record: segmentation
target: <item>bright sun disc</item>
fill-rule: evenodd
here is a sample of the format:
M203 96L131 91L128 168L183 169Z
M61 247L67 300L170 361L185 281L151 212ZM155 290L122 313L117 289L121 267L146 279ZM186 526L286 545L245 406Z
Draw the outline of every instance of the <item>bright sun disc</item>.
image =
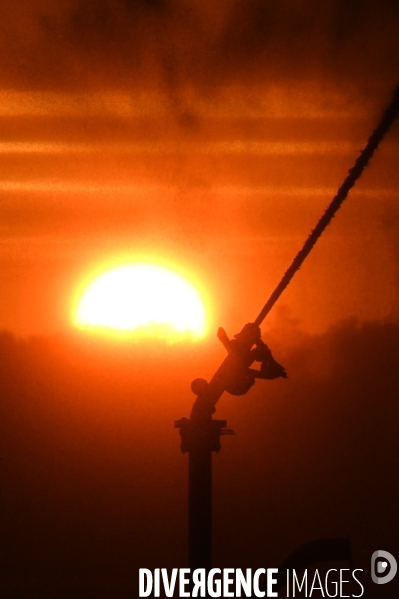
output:
M188 334L201 338L205 332L205 309L200 297L195 288L181 276L165 268L153 265L137 264L117 267L101 275L88 287L79 301L75 316L75 324L80 327L103 328L117 332L137 332L164 336Z

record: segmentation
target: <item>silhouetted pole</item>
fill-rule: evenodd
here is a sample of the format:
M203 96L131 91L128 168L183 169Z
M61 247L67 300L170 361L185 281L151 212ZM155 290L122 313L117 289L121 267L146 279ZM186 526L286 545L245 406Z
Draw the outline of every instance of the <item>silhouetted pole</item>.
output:
M189 563L191 569L201 568L210 569L212 562L212 450L205 445L193 448L189 452Z
M212 564L212 451L220 451L220 434L232 432L223 429L226 425L226 421L212 420L211 415L207 417L187 419L183 418L175 423L176 428L180 428L182 440L181 447L183 452L188 452L189 458L189 565L192 570L199 568L210 569Z
M232 372L237 368L239 361L238 355L229 354L210 381L198 394L190 415L190 419L183 418L175 422L175 427L180 429L181 439L181 449L183 453L189 452L189 564L191 569L204 568L208 571L212 566L212 452L220 451L220 436L224 434L233 434L232 430L226 428L226 420L213 420L212 415L215 411L215 405L225 389Z

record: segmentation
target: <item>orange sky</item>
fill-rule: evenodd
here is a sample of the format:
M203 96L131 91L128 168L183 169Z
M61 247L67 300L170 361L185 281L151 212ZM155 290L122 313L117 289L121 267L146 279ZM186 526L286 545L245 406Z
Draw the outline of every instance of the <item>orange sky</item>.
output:
M0 243L1 282L0 327L20 334L45 333L68 329L71 299L78 284L103 263L117 259L134 260L139 256L164 257L193 272L207 289L214 309L211 322L235 328L254 318L330 200L371 133L397 82L398 43L393 25L399 21L399 12L388 2L348 8L339 2L307 3L307 14L290 1L267 7L261 2L243 3L221 2L217 10L211 3L85 3L70 0L54 5L43 0L27 4L18 18L10 4L1 8L5 39L1 46L3 87L0 91L1 232ZM398 281L397 209L399 129L395 126L325 235L279 302L307 329L319 331L341 318L355 316L364 319L397 317Z
M223 325L230 336L254 319L336 192L379 119L399 81L399 3L390 0L46 0L0 2L0 354L2 486L0 516L5 548L0 584L7 596L53 597L106 597L135 596L137 568L187 565L187 455L181 456L175 419L189 416L194 397L189 386L194 377L210 378L226 353L213 335L200 343L98 343L98 337L50 334L71 329L70 312L77 288L94 272L114 262L147 258L175 264L203 285L211 305L211 332ZM397 121L351 194L265 322L265 338L290 378L258 382L245 397L222 396L215 413L238 433L222 439L222 451L214 459L214 562L217 567L273 567L295 549L312 540L351 535L355 566L364 569L367 598L377 596L369 575L371 553L381 547L397 555L398 456L399 238L399 125ZM40 335L23 341L1 330L23 336Z

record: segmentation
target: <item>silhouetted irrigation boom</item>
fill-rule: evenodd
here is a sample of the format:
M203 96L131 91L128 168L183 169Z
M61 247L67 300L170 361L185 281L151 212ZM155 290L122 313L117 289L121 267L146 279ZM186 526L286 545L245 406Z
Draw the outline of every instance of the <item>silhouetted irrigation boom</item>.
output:
M261 341L259 326L276 302L306 258L346 198L349 192L361 175L379 144L399 114L399 86L395 91L391 102L358 158L332 201L253 323L247 324L233 340L229 340L223 329L219 329L218 337L228 351L228 355L209 382L202 379L195 379L192 384L192 390L197 395L189 419L183 418L175 422L175 426L180 429L182 452L189 452L189 563L191 569L202 568L211 569L212 503L212 452L220 451L220 435L232 433L231 429L226 429L226 421L211 419L217 402L225 391L238 395L244 395L257 378L275 378L279 376L286 377L285 370L275 361L266 345ZM262 363L260 371L249 368L254 360Z
M397 117L399 110L399 87L394 91L392 102L385 111L380 122L370 137L365 147L357 159L352 169L349 170L348 174L331 203L305 242L303 247L296 256L288 269L255 320L255 324L260 325L301 266L319 238L331 221L347 196L349 192L361 175L379 144Z

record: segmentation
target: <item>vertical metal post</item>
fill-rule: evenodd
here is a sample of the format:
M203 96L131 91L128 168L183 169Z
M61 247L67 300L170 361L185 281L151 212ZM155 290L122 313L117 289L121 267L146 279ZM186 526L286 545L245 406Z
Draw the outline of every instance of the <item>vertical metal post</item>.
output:
M212 452L220 451L220 434L231 434L232 431L224 429L227 421L219 420L214 420L210 417L199 417L183 418L175 422L175 427L180 429L181 441L181 448L184 453L189 452L189 495L188 500L189 524L188 528L189 536L189 566L192 571L198 568L204 568L208 571L212 566Z
M211 569L212 559L212 451L205 439L205 443L189 450L189 500L188 513L189 521L188 525L189 541L189 566L192 571L199 568Z

